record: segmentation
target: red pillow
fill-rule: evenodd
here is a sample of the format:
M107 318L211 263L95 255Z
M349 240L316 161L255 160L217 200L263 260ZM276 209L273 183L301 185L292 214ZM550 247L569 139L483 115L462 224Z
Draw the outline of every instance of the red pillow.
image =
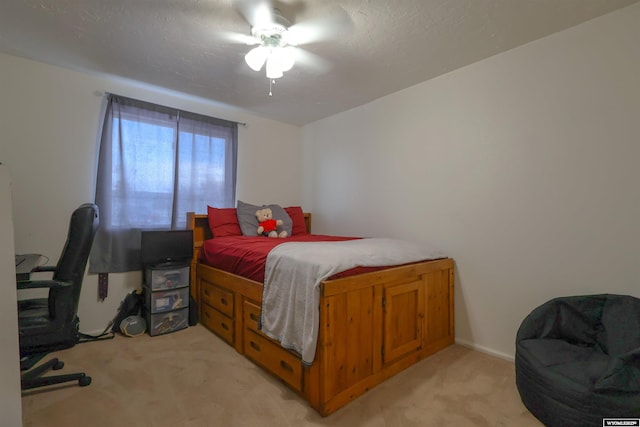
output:
M300 206L295 206L293 207L288 207L284 208L285 212L288 214L292 221L292 235L304 235L308 234L307 232L305 220L303 211Z
M216 208L209 206L207 211L209 226L214 236L215 237L234 236L238 236L242 235L237 218L236 208Z

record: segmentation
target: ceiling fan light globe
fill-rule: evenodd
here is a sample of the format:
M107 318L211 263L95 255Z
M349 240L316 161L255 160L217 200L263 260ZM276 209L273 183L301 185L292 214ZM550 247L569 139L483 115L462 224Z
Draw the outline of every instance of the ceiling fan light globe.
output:
M267 78L271 79L275 79L283 77L283 71L279 66L278 62L273 60L273 55L272 55L267 59L266 68L266 74Z
M269 53L267 49L262 46L258 46L248 52L245 56L245 60L248 66L255 71L259 71L263 66L266 60Z

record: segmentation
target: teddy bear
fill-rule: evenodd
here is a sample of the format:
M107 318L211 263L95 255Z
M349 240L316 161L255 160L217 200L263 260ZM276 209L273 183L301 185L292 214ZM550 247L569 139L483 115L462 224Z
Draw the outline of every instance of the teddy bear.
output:
M277 237L284 238L288 235L287 231L283 230L278 233L277 228L283 224L283 220L277 220L273 219L272 209L268 208L264 208L256 211L256 216L259 223L256 234L274 238Z

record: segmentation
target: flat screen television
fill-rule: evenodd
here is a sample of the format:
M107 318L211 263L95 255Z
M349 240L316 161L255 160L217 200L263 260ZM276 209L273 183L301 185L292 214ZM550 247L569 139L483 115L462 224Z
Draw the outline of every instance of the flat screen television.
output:
M156 265L166 265L184 263L190 261L193 255L193 237L192 230L150 230L141 232L141 261L143 266Z

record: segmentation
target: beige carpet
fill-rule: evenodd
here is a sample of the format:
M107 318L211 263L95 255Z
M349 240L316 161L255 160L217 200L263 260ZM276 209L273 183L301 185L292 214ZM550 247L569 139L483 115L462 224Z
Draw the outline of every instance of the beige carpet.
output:
M24 427L116 427L123 426L184 427L217 426L374 426L542 426L521 403L515 384L513 363L496 358L456 345L450 347L408 369L373 389L330 416L323 419L300 397L235 351L199 324L185 330L162 336L129 338L118 336L112 340L79 344L73 348L52 354L66 362L62 372L84 371L93 378L91 386L80 388L76 383L25 392L22 399Z

